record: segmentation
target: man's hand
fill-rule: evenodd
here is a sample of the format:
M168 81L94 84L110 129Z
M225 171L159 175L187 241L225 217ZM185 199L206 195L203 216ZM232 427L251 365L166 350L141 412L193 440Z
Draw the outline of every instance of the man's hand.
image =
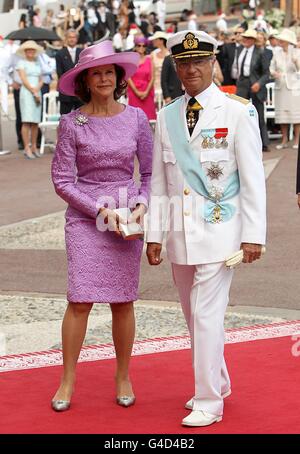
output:
M162 247L162 244L158 243L148 243L147 246L147 250L146 252L149 264L152 265L159 265L162 261L163 260L160 256Z
M262 248L263 246L259 244L247 243L243 243L241 244L241 248L243 251L244 256L243 261L243 263L251 263L256 260L260 258L262 253Z
M260 84L257 82L255 83L251 86L251 90L253 93L257 93L260 89Z

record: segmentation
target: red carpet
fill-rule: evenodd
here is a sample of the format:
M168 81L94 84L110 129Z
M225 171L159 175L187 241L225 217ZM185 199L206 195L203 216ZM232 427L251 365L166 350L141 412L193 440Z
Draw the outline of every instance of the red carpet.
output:
M292 348L296 341L289 336L276 338L234 343L226 345L226 356L232 381L232 395L226 399L223 421L206 428L183 428L180 422L189 412L183 408L185 401L193 395L193 382L190 355L190 350L183 350L137 356L133 357L131 374L137 399L136 405L129 408L118 407L114 402L114 359L79 363L76 390L70 411L58 414L50 410L50 400L59 382L61 368L56 366L6 372L0 373L0 433L20 434L25 433L45 434L50 433L81 433L148 434L247 433L298 433L300 425L300 356L292 356Z

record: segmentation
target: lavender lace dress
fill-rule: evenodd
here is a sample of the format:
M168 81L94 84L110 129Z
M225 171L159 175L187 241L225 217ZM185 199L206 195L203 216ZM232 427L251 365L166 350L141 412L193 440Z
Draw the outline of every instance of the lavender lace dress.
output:
M52 164L52 178L57 194L69 204L66 213L65 235L68 264L68 290L67 297L69 302L118 303L136 300L139 280L140 264L143 242L139 240L125 240L109 230L99 231L96 227L96 218L99 206L103 206L103 201L107 201L110 208L129 206L135 207L136 203L147 203L149 199L152 158L152 134L147 117L141 109L127 106L123 112L111 117L86 116L78 110L62 116L59 127L57 147ZM140 188L133 180L135 154L139 161L141 180ZM111 206L112 200L116 206Z

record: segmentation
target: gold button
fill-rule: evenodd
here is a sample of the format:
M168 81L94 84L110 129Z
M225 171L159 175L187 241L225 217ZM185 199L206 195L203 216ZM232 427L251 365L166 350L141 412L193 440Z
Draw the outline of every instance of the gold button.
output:
M191 194L190 193L190 190L187 188L184 189L184 194L187 195Z
M189 216L190 214L190 212L188 211L184 211L184 216Z

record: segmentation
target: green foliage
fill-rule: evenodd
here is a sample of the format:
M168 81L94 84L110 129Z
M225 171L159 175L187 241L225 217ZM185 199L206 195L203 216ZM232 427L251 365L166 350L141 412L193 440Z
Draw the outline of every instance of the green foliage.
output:
M278 8L272 8L265 13L265 20L269 22L274 29L279 29L284 26L283 25L285 17L285 11Z

